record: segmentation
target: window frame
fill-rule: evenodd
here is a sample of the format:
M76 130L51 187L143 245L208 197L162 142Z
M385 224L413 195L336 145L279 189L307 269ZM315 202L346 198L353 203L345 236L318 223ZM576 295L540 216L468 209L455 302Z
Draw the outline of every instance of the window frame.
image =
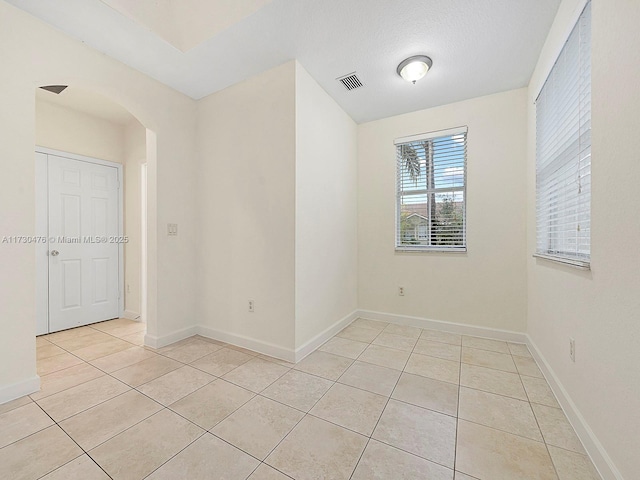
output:
M461 126L452 128L435 131L398 138L394 140L396 164L395 179L395 227L394 238L395 252L400 253L466 253L468 249L467 232L467 192L468 126ZM398 149L400 145L421 141L432 141L461 134L464 134L463 181L463 187L450 187L428 188L411 192L415 195L462 192L463 197L462 222L462 245L449 246L435 245L409 245L401 243L401 211L403 194L399 187L399 179L400 171L398 163ZM427 235L431 243L431 229L427 226ZM433 154L429 155L433 166ZM415 230L418 236L418 225Z
M588 124L582 121L581 102L578 98L578 124L577 141L582 142L584 136L588 131L589 145L578 150L577 159L559 161L561 156L540 158L538 138L538 102L543 94L548 83L553 76L560 61L566 61L566 49L575 31L580 36L580 27L587 11L591 6L591 0L585 0L564 42L537 95L534 103L536 107L535 166L536 175L535 188L535 250L532 257L539 258L585 270L589 270L591 266L591 223L592 217L591 168L592 164L591 155L591 96L592 90L589 82L589 130L581 133L582 126ZM563 168L572 166L572 162L575 162L579 171L587 150L589 159L589 189L588 208L586 212L580 209L580 202L577 200L576 217L588 214L588 224L589 234L588 253L581 253L578 249L574 251L568 251L566 240L560 245L558 239L553 237L554 228L552 224L543 225L542 221L551 219L552 214L548 213L541 219L539 211L543 204L551 202L550 197L551 193L547 192L545 199L541 200L541 190L547 189L552 182L561 183L563 178L561 172ZM577 60L571 56L570 60L576 60L579 69L583 68L580 59L583 44L579 39L578 43ZM547 249L540 249L541 235L547 230L548 237L545 243ZM566 118L561 125L556 118L559 129L565 128L574 117ZM561 205L562 219L571 215L566 212L567 205L566 201ZM588 53L591 58L592 46L592 36L589 36ZM580 220L576 220L576 228L579 233L582 225ZM555 170L551 169L555 163L561 166ZM566 193L566 189L557 189L556 192ZM578 79L584 71L578 70ZM562 230L561 234L566 234L569 230ZM578 89L583 85L579 81ZM562 152L553 152L558 156ZM551 209L552 203L546 206ZM552 170L550 174L544 170ZM554 95L553 89L549 95ZM591 70L591 61L588 66ZM581 187L579 182L579 194Z

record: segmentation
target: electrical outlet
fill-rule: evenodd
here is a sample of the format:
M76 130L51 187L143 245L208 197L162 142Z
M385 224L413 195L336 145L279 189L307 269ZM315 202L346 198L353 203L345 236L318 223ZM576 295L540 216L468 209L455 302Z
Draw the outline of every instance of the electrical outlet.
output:
M254 312L255 307L254 302L253 300L249 300L248 305L248 311L252 313Z
M405 294L404 286L403 288L401 285L398 289L398 295L400 296L404 296Z
M576 360L575 357L576 352L575 351L575 339L571 338L569 339L570 343L570 357L573 363L574 361L574 364Z

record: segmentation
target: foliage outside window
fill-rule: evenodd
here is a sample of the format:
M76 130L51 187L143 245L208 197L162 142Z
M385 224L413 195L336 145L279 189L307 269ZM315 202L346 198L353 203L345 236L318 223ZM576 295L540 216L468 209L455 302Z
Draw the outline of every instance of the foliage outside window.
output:
M417 250L466 251L466 145L467 131L465 127L446 131L414 136L396 140L397 177L396 250Z

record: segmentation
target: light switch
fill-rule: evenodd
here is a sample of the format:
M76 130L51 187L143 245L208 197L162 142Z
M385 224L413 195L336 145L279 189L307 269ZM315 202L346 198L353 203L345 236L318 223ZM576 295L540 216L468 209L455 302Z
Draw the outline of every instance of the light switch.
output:
M178 225L176 224L167 224L167 232L168 236L177 236L178 234Z

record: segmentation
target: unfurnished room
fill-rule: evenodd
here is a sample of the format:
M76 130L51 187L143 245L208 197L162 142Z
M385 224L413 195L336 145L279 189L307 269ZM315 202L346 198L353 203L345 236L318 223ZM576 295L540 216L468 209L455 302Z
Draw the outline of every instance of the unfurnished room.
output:
M640 159L636 146L640 125L640 0L0 0L0 480L639 480L640 472Z

